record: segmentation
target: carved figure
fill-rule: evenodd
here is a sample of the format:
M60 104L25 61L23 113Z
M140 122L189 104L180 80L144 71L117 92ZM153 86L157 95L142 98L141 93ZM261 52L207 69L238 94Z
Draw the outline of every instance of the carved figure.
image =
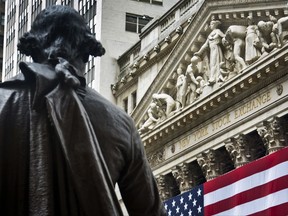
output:
M278 43L277 38L273 30L274 23L271 21L270 20L265 22L265 21L260 20L257 25L259 30L259 37L261 44L261 49L262 55L266 55L273 50L278 46Z
M210 50L209 67L210 65L209 72L210 72L208 81L211 85L212 84L218 81L218 79L220 71L219 65L223 60L223 54L221 46L222 42L222 38L225 36L223 32L219 29L219 27L221 23L219 20L212 20L210 23L210 29L212 30L208 37L206 41L202 46L199 51L194 54L197 56L202 56L204 51Z
M279 43L279 47L280 47L287 43L288 39L288 16L279 18L279 20L278 20L273 16L271 15L269 16L271 21L275 23L274 24L273 31L277 38Z
M187 81L186 77L183 72L182 68L179 67L177 70L178 77L177 80L176 86L177 92L176 99L177 103L178 101L176 110L180 110L181 108L185 107L186 103L186 97L187 85Z
M225 62L221 62L220 65L220 69L219 82L224 82L230 78L230 73L231 75L232 70L226 66Z
M140 215L166 215L158 194L156 183L145 155L142 143L132 120L127 114L101 96L95 91L86 86L84 76L84 68L89 56L102 56L105 51L100 42L96 40L82 16L72 8L65 6L55 5L40 12L33 24L30 31L24 34L20 41L18 48L21 53L32 57L33 63L20 63L21 74L11 80L0 84L0 201L0 210L3 215L94 215L116 216L123 215L116 195L114 186L117 182L129 214Z
M248 25L246 29L245 50L245 60L249 65L258 60L261 55L260 48L260 40L258 36L258 27L254 23L252 16L249 16L247 17Z
M176 107L176 103L174 99L169 95L164 93L156 94L156 93L152 95L152 99L158 106L164 110L167 118L174 114L175 109Z
M237 25L232 25L230 26L229 26L225 34L224 41L225 43L227 40L227 43L232 45L233 46L232 51L233 49L233 60L234 60L239 64L235 64L238 66L238 71L240 71L245 68L247 67L247 66L243 58L242 57L244 53L245 45L246 27Z
M205 75L199 71L199 69L197 65L199 61L199 57L195 56L193 56L190 61L191 62L187 67L186 72L187 80L189 88L188 88L186 93L189 103L191 103L196 99L197 99L199 95L203 92L203 88L205 87L206 83L204 77Z
M162 120L164 119L162 118L166 116L164 112L160 107L155 104L157 103L152 102L149 107L147 112L148 118L144 123L139 130L138 130L141 134L150 130L154 128L157 123L158 122Z
M269 146L272 141L272 135L270 134L268 129L267 126L263 125L265 126L262 126L258 128L257 127L257 131L263 142L267 149L268 149Z

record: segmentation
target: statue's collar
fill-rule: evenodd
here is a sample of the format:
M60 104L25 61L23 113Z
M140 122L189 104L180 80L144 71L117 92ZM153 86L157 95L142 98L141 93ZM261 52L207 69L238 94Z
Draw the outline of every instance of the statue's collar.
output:
M55 67L52 66L47 64L32 63L24 62L20 62L18 67L22 70L21 71L24 76L25 82L30 83L33 88L33 107L35 108L40 105L46 95L54 89L56 88L56 87L61 81L59 77L55 71ZM80 88L85 88L85 79L82 77L77 77L80 81L81 85Z

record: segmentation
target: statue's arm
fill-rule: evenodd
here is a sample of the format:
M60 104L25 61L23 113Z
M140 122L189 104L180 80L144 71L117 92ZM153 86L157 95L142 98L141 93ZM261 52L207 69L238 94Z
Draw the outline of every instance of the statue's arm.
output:
M132 124L131 129L131 158L129 159L128 166L124 171L120 181L118 183L121 194L129 215L158 216L166 215L163 206L162 202L160 199L155 179L152 172L146 156L143 143L141 141L138 133Z

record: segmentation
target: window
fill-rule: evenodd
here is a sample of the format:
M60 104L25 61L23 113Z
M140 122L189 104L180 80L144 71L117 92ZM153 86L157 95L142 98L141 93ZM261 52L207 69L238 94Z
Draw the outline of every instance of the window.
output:
M135 1L148 3L158 5L163 5L163 0L133 0Z
M153 18L148 16L143 15L127 14L126 15L126 25L125 30L128 31L137 33L141 33L142 28Z
M3 47L3 44L4 38L1 34L0 36L0 47Z
M161 0L152 0L151 3L157 5L163 5L163 1Z
M47 0L46 3L46 7L56 4L57 0Z
M125 98L123 101L123 107L125 112L128 113L128 98Z
M137 102L137 92L135 91L131 94L132 98L132 108L133 110L136 106Z
M1 13L1 25L4 26L5 22L5 14L3 13Z

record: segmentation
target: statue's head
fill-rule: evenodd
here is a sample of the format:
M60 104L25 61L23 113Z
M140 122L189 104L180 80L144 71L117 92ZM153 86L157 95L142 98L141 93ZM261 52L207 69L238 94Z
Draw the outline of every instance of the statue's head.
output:
M219 20L212 20L210 23L210 28L213 30L219 28L220 24L221 26L221 21Z
M248 24L249 25L253 25L254 23L253 18L250 14L248 17L247 15L247 19L246 17Z
M79 64L88 62L89 55L96 56L100 56L104 54L106 50L102 47L101 43L96 40L94 35L91 32L83 17L75 10L71 7L58 5L54 5L47 8L40 12L33 23L30 31L25 33L20 39L18 46L18 49L21 53L32 57L34 62L42 63L54 58L61 57L73 64Z

